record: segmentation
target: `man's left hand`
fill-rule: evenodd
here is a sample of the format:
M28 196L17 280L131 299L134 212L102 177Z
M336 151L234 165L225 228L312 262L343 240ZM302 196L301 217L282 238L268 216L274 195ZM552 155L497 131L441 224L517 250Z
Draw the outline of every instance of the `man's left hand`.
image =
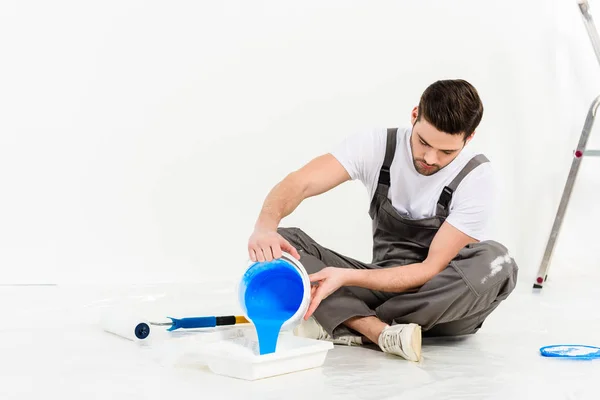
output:
M327 297L332 293L347 283L349 274L352 270L345 268L331 267L327 267L318 272L310 275L309 276L310 280L313 285L311 288L311 301L304 318L306 320L312 315L323 299Z

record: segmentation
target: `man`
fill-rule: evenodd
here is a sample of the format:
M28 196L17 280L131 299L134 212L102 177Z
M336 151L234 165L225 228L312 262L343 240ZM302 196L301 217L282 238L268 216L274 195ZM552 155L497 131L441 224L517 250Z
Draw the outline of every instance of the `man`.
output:
M490 162L482 155L473 153L466 148L482 118L483 107L476 89L465 80L442 80L434 83L425 90L411 115L411 128L379 130L351 137L332 153L319 156L281 181L268 194L248 244L249 257L254 261L271 261L285 251L302 261L313 283L310 305L302 323L295 331L297 335L349 345L377 344L382 351L413 361L421 360L421 336L446 336L472 334L478 331L486 318L512 291L516 284L518 267L504 246L489 239L487 231L494 197L494 182ZM369 212L373 222L373 258L371 263L363 263L323 247L297 228L278 228L281 219L292 213L304 199L321 194L347 181L359 179L368 190L371 200Z

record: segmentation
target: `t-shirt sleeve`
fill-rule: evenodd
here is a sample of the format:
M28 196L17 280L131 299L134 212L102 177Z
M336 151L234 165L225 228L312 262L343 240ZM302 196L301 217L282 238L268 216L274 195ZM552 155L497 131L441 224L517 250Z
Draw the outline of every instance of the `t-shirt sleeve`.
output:
M338 145L331 153L342 165L346 169L352 180L359 180L372 192L374 189L375 180L383 163L385 152L386 130L375 129L349 136Z
M473 170L461 183L453 196L449 215L446 221L462 232L478 240L487 240L489 233L488 231L494 207L494 202L496 190L496 184L493 170L490 164L486 163Z

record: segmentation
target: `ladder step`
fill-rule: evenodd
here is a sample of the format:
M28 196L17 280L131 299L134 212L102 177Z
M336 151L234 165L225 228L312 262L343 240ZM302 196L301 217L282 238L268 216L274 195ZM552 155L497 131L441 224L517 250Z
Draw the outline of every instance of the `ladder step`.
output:
M585 150L584 152L584 156L593 156L600 157L600 150Z

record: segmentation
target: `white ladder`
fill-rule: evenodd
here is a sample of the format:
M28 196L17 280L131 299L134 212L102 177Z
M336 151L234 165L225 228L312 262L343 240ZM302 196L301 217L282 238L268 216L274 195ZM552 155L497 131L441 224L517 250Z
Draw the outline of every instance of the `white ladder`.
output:
M588 156L600 156L600 150L587 150L586 147L588 140L596 115L600 102L600 95L591 103L577 147L573 155L573 159L561 199L543 256L533 287L540 290L548 277L548 273L550 262L563 220L583 157ZM583 17L583 21L585 26L597 59L600 64L600 38L597 31L592 17L589 11L589 5L587 0L577 0L578 5Z

